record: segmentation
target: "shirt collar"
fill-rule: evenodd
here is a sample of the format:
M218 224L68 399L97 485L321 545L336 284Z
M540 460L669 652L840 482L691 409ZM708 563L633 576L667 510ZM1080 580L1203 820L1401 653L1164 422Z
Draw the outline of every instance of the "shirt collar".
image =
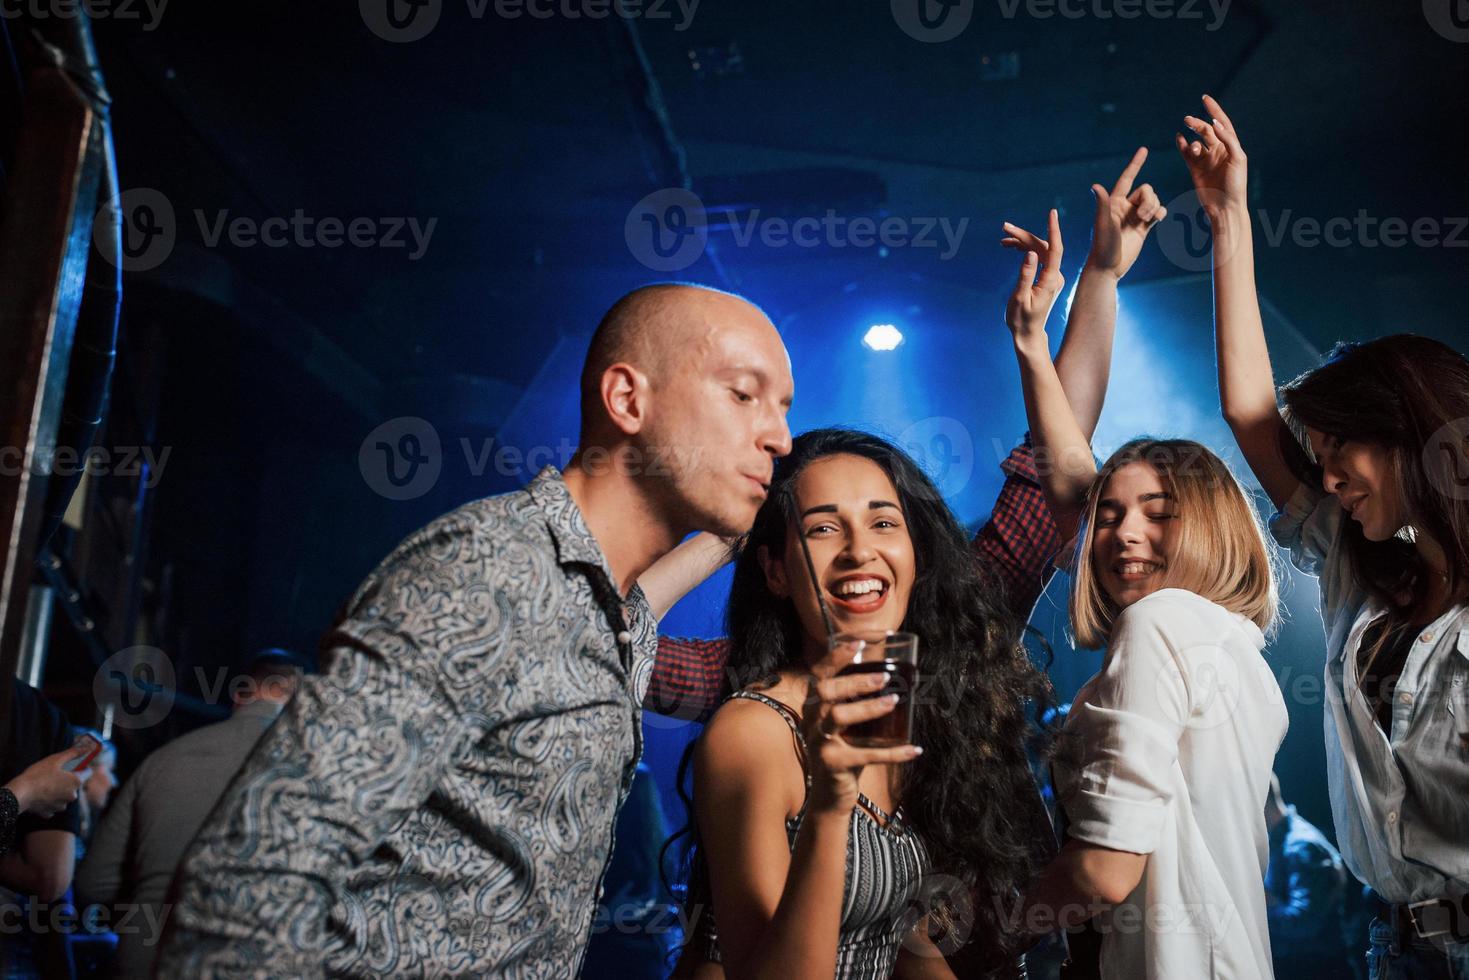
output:
M585 564L601 569L609 582L615 582L606 558L569 491L560 472L552 466L546 466L526 487L526 491L542 512L548 529L556 546L558 561L562 564Z

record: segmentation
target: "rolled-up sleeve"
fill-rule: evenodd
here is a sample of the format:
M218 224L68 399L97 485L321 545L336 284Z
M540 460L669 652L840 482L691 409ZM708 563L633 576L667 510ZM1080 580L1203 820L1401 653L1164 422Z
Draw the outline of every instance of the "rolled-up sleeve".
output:
M1302 485L1281 510L1274 514L1269 521L1269 529L1276 542L1290 554L1293 565L1305 574L1320 577L1338 533L1344 512L1336 498L1308 485Z
M656 660L643 703L645 710L679 718L706 721L718 705L724 682L724 666L729 654L730 644L727 638L707 639L681 638L659 635Z
M343 901L346 876L365 861L392 828L424 804L466 732L466 723L452 697L455 687L449 666L456 650L475 649L491 659L504 643L508 618L495 614L509 599L497 593L474 607L444 601L447 591L478 588L478 584L453 580L459 573L451 558L460 542L450 527L409 541L369 579L325 644L323 674L309 677L259 743L199 833L181 867L178 904L158 975L163 978L322 976L327 954L343 941L328 922L331 910Z
M1082 746L1082 763L1073 793L1064 801L1071 837L1107 848L1147 855L1157 849L1167 817L1180 738L1192 711L1190 692L1178 647L1179 619L1191 615L1160 595L1135 603L1119 615L1104 668L1073 710L1066 734L1078 737Z
M1005 478L990 517L976 534L971 545L979 559L985 562L1004 585L1008 607L1022 623L1029 619L1032 609L1055 569L1052 562L1064 544L1039 482L1031 439L1028 432L1022 441L1000 465Z

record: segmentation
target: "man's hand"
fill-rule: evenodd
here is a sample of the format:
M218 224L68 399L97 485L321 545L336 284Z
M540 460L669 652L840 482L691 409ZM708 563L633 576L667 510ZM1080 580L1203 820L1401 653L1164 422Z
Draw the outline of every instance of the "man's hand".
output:
M1120 279L1128 272L1138 257L1149 232L1167 213L1152 185L1146 183L1134 189L1133 185L1148 154L1146 146L1138 149L1110 192L1100 184L1092 184L1092 190L1096 199L1096 211L1091 250L1087 260L1087 268Z

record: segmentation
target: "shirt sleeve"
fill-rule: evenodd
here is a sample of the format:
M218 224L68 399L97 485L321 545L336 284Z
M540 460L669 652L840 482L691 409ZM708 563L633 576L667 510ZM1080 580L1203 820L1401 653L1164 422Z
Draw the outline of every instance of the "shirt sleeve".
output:
M82 906L94 904L112 904L121 901L128 853L133 824L133 812L138 796L138 787L145 770L141 767L123 785L102 818L76 874L74 884L77 903Z
M1173 790L1173 770L1182 733L1192 713L1190 685L1180 648L1190 611L1164 596L1153 596L1137 602L1119 614L1102 671L1078 700L1065 730L1083 745L1082 762L1074 790L1065 803L1071 837L1108 848L1140 854L1151 854L1159 844Z
M18 716L32 718L29 732L20 739L15 749L17 766L12 776L48 756L67 749L75 743L75 734L64 714L37 689L17 679L14 689L16 698L25 698L28 703L18 706ZM80 835L81 821L81 804L79 796L48 818L32 813L21 814L16 822L13 846L18 850L22 840L33 832L51 830Z
M342 942L329 921L330 912L343 904L345 878L366 861L390 830L424 805L469 726L454 697L477 683L465 652L504 649L513 643L514 616L493 614L515 605L500 583L485 583L455 557L471 549L463 538L474 532L442 523L415 534L368 579L323 645L323 673L307 678L257 745L205 823L182 863L173 926L160 959L159 978L322 977L328 951ZM473 593L476 602L446 600Z
M1321 576L1339 532L1344 512L1335 497L1303 483L1280 511L1274 514L1269 521L1269 529L1276 542L1290 553L1292 562L1301 572L1317 577Z
M1336 497L1310 485L1302 485L1282 509L1270 518L1269 529L1277 543L1289 553L1292 563L1298 570L1319 580L1321 615L1329 638L1341 616L1360 607L1364 595L1340 542L1345 513Z
M1031 439L1029 432L1001 465L1005 479L991 515L973 539L974 550L1004 584L1009 608L1021 623L1027 621L1035 604L1055 570L1053 562L1063 543L1039 482Z
M718 704L724 681L724 668L729 652L728 638L708 639L678 638L660 635L653 672L643 703L646 710L680 718L706 721Z

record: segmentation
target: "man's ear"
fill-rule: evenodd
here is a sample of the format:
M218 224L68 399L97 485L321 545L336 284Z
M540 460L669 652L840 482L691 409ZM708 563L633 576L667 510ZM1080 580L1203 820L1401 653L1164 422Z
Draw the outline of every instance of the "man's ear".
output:
M790 593L783 560L770 558L768 546L762 545L757 550L757 559L765 573L767 586L772 593L781 598L789 598Z
M651 388L647 376L631 365L624 362L618 362L608 367L602 374L600 390L604 410L613 426L626 435L633 435L641 431L646 423L651 399Z

